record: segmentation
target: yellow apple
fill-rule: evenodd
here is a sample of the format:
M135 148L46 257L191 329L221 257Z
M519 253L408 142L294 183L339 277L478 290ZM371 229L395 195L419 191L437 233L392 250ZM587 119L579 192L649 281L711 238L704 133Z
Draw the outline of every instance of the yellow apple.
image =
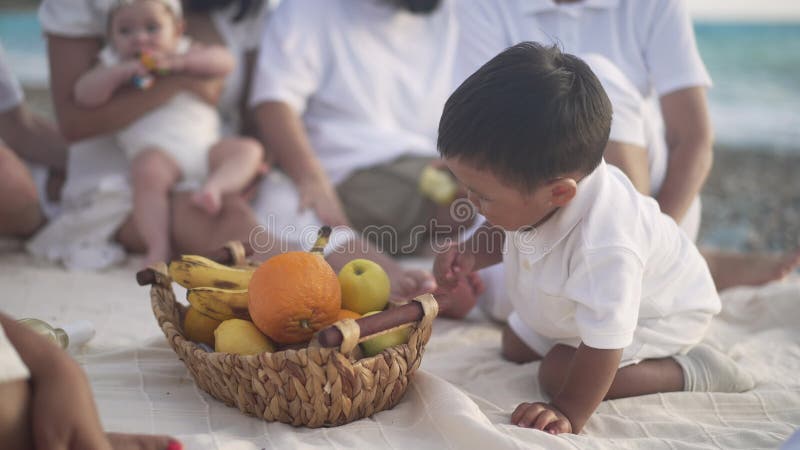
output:
M360 344L366 356L373 356L378 354L387 348L407 343L410 335L410 327L405 327L368 339ZM363 317L379 313L380 311L372 311L363 315Z
M215 343L215 351L220 352L233 353L245 355L257 354L265 352L275 352L275 345L264 335L260 331L252 322L241 319L230 319L222 322L214 331Z
M356 259L347 263L340 271L338 275L342 293L342 308L361 314L371 311L383 310L387 305L390 293L390 281L386 273L381 266L371 260L363 259Z

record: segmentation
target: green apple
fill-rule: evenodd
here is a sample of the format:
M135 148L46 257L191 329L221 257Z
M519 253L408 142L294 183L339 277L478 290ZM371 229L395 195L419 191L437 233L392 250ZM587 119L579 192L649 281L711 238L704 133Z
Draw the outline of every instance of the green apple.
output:
M360 344L366 356L373 356L378 354L387 348L407 343L410 335L410 327L404 327L385 334L368 339ZM380 311L371 311L363 315L363 317L379 313Z
M356 259L349 262L339 271L338 278L341 286L342 308L361 314L371 311L383 310L387 305L390 293L390 281L386 273L381 266L371 260L363 259Z
M422 194L436 203L442 205L449 205L456 198L458 187L451 174L445 170L435 168L431 166L426 166L421 173L419 180L419 189Z

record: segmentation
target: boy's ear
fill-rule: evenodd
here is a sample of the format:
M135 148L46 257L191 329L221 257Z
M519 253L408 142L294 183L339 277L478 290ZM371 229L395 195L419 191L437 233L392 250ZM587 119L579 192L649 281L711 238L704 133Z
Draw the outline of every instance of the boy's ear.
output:
M572 178L568 178L559 178L549 183L550 200L553 206L560 207L566 206L574 197L577 191L577 182Z

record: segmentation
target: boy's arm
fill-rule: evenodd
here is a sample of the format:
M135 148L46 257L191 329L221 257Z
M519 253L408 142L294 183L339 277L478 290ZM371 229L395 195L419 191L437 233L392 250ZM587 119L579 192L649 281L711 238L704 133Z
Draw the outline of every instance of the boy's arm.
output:
M505 232L498 228L491 225L488 221L484 221L484 223L475 231L471 237L459 245L463 248L461 254L465 256L470 255L474 258L474 264L471 271L476 271L502 262L503 258L503 248L505 240Z
M470 238L463 242L453 244L444 252L437 255L434 262L433 272L439 286L448 289L455 287L459 278L473 272L502 262L505 233L485 221L473 234Z
M170 63L167 68L171 70L189 75L215 77L222 77L227 75L234 70L236 62L233 54L224 47L219 45L211 45L193 44L189 51L183 54L173 56Z
M606 396L616 375L621 358L623 349L596 349L581 343L570 364L560 392L553 397L549 404L533 403L522 403L512 415L512 422L522 426L532 427L556 434L566 432L579 433L591 415ZM565 416L568 423L564 424L561 415Z
M582 428L591 415L606 396L617 373L623 349L596 349L581 343L577 350L569 367L568 373L561 390L550 402L567 416L571 422L574 433L578 433Z
M136 75L142 75L146 73L146 69L137 61L132 60L109 66L99 65L85 73L79 78L75 84L74 91L74 97L77 104L83 107L91 108L103 105L108 101L116 90L124 84L129 82Z

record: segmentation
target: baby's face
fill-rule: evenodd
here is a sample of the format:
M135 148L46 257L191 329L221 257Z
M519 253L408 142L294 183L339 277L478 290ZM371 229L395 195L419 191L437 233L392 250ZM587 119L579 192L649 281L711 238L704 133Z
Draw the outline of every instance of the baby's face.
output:
M504 183L492 173L456 158L446 158L445 162L452 172L467 189L470 202L474 204L490 223L505 230L514 231L536 224L546 217L556 208L551 201L551 194L548 185L544 185L529 193L508 185Z
M135 57L145 51L167 53L173 52L177 45L181 32L179 23L168 8L158 1L140 0L120 7L115 11L110 24L110 37L112 46L122 59Z

